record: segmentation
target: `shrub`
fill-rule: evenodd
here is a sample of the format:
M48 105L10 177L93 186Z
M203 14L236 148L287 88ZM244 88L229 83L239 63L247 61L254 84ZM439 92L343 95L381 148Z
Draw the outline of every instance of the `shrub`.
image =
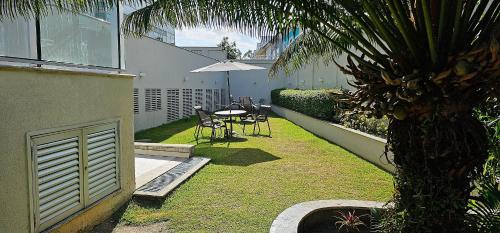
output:
M272 103L276 105L296 111L315 118L326 120L341 124L347 127L380 137L386 138L388 125L389 121L387 117L380 119L370 118L364 115L351 113L345 110L347 104L340 100L345 99L345 96L342 91L338 89L318 90L303 90L277 89L271 92Z
M373 135L384 138L388 137L387 136L387 132L388 128L389 120L385 115L383 118L379 119L374 118L370 118L365 115L359 114L354 114L346 113L341 120L341 124L346 127L354 129Z
M336 116L340 115L341 112L338 100L342 95L342 90L302 90L280 89L276 89L271 92L272 103L276 105L296 111L315 118L332 121L336 121Z

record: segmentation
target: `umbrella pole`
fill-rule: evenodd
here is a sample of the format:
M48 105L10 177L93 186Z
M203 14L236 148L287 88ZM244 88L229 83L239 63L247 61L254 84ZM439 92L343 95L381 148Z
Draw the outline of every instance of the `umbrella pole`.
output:
M232 110L232 102L231 98L230 83L229 76L229 72L228 70L226 74L228 90L229 100L230 105L229 106L230 125L230 129L229 136L227 137L231 138L233 133L233 126L231 110Z

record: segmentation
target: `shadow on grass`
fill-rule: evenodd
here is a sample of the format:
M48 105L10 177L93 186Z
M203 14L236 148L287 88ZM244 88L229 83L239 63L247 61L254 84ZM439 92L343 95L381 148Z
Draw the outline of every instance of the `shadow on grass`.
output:
M161 126L154 128L142 131L135 134L135 141L149 140L153 143L159 143L168 139L177 134L194 127L196 125L197 117L192 117L190 118L182 119L171 123L165 124Z
M273 155L262 150L255 148L233 148L202 146L198 146L195 151L196 155L206 157L211 159L210 163L218 165L235 166L249 166L251 165L279 160L280 158Z

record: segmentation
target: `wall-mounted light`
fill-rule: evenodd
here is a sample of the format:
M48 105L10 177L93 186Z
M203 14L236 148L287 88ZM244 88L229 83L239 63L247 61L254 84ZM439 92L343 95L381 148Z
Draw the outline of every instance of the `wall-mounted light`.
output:
M257 82L253 82L253 85L257 85Z
M140 79L145 78L146 77L146 73L142 72L139 72L138 77Z
M183 82L185 82L189 81L189 77L185 76L183 80Z
M201 84L204 84L204 80L201 80Z
M320 77L319 82L323 84L325 81L322 77L321 79Z

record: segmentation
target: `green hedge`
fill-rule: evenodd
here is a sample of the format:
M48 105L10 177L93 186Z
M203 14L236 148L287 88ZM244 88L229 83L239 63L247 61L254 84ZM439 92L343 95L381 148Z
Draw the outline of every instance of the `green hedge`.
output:
M286 108L317 118L327 120L336 120L335 118L339 113L338 102L336 100L341 94L341 90L303 90L281 89L276 89L271 92L271 99L273 104Z
M358 114L351 114L343 104L337 100L343 98L342 91L337 89L321 90L304 90L276 89L271 92L272 103L279 106L305 114L315 118L326 120L341 124L347 127L365 132L377 136L385 138L387 134L387 130L389 121L386 117L382 119L369 118L366 116Z

